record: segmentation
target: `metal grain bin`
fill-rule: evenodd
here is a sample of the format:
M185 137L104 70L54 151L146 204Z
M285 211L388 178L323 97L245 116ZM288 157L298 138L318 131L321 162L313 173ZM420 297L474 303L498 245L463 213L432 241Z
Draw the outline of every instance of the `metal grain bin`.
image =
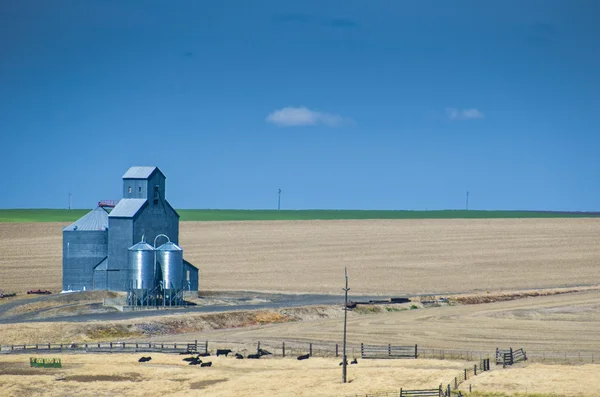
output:
M183 263L183 250L177 245L171 242L167 242L156 249L157 259L162 273L163 289L168 290L179 290L183 289L184 280Z
M132 289L140 289L151 290L155 288L157 284L156 279L154 265L154 248L150 245L144 242L141 242L136 244L128 249L129 273L129 277L128 281Z

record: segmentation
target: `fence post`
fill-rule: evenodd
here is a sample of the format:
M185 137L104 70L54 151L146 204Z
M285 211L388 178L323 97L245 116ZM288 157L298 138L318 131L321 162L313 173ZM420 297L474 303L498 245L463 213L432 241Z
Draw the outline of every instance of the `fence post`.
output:
M475 364L474 367L474 375L477 376L477 364Z
M113 347L113 343L111 342L110 342L110 347L111 351ZM61 347L62 349L62 344Z
M282 356L285 357L285 342L282 342Z
M208 341L205 341L205 353L208 353Z
M458 387L458 381L456 376L454 380L455 381L455 385L454 389L456 390Z
M364 346L362 342L361 343L361 357L364 358ZM336 346L337 348L337 345Z
M465 382L468 378L467 377L467 370L465 367L464 372L464 376Z
M257 354L259 354L260 346L260 341L258 341L257 346Z
M337 343L335 346L335 356L338 357L339 355L339 348ZM593 363L593 358L592 361Z
M125 346L125 342L122 343L122 347L124 350Z
M415 346L415 360L418 356L418 347L416 343Z
M310 343L309 346L309 356L311 357L313 356L313 352L312 343Z

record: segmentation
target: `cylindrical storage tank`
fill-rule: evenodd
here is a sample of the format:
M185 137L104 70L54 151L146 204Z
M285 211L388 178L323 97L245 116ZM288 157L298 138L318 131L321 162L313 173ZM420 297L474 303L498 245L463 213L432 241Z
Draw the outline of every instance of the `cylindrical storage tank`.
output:
M155 288L157 284L156 279L154 265L154 248L150 245L144 242L140 242L129 248L128 256L130 273L129 274L128 281L132 289L140 289L151 290Z
M163 289L170 289L179 290L183 288L184 279L183 278L183 250L177 245L171 242L168 242L156 248L157 260L160 264L160 268L162 273Z

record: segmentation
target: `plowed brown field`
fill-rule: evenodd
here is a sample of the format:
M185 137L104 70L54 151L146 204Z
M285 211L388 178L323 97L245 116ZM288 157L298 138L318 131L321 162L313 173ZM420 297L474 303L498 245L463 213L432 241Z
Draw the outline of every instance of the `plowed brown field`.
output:
M600 219L496 219L308 221L194 222L182 222L180 242L186 258L200 269L200 285L202 290L244 290L289 292L340 293L343 280L343 267L348 266L353 294L369 294L434 293L533 288L600 283ZM0 289L20 292L34 288L61 290L62 223L0 223L0 240L3 244L0 259Z

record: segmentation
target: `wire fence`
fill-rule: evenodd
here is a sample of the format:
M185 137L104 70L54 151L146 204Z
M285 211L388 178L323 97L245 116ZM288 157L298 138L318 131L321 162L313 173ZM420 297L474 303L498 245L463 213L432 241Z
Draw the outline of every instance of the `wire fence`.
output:
M261 347L271 352L275 356L287 357L308 354L315 357L341 357L343 348L341 343L303 341L277 341L271 340L251 342L212 340L213 341L165 342L114 342L57 344L53 343L37 344L5 345L0 346L0 354L15 354L36 351L51 353L75 352L79 351L88 352L121 351L141 352L146 351L172 353L185 352L190 344L197 344L197 349L207 349L212 352L218 349L231 349L236 351L254 353ZM552 364L575 364L596 363L600 362L600 351L578 351L574 352L548 351L527 351L527 358L529 362L534 362ZM425 348L418 346L418 358L452 360L479 361L483 359L493 357L495 352L491 351ZM361 344L347 344L347 358L361 358ZM387 347L387 344L373 344L373 346Z

